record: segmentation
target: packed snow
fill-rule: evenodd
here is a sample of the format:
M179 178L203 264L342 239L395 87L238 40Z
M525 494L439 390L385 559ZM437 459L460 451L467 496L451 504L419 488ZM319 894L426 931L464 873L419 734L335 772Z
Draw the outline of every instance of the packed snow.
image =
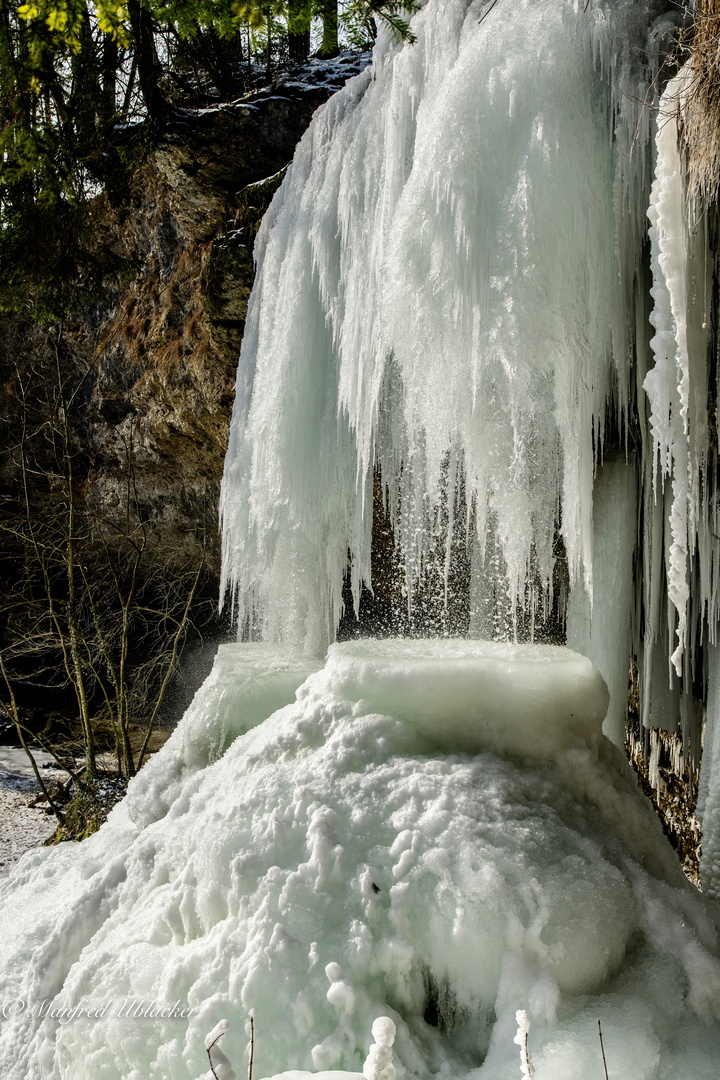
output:
M247 1069L246 1017L255 1010L257 1078L288 1072L363 1072L375 1019L386 1015L396 1026L393 1065L399 1079L437 1074L483 1080L518 1076L516 1011L524 1009L531 1021L530 1051L537 1080L601 1076L596 1022L600 1017L614 1080L709 1080L716 1077L720 1014L717 910L688 884L622 754L600 734L607 692L589 663L566 649L540 650L534 663L530 647L447 640L350 643L333 647L324 666L307 677L296 669L296 699L260 721L259 712L273 710L271 646L223 646L214 671L168 742L99 832L82 843L29 852L0 887L0 919L14 930L0 940L0 1001L10 1003L0 1026L0 1073L8 1080L198 1080L209 1077L205 1035L224 1017L230 1024L221 1049L239 1076ZM585 711L576 724L541 703L543 680L559 685L560 702L583 701ZM456 721L473 697L493 700L492 722L482 706L467 715L473 753L455 749ZM214 753L202 721L225 700L226 735ZM182 783L173 787L182 746L198 748ZM412 709L392 689L397 679L415 685ZM276 646L277 680L290 680L287 652ZM538 756L532 730L546 726L546 754ZM230 703L232 663L242 689ZM533 718L524 754L525 718Z

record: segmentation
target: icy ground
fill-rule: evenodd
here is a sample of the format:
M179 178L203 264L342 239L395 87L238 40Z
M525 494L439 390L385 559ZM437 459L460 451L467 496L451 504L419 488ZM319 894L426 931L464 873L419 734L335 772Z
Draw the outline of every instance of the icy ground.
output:
M268 645L222 646L214 670L165 747L148 763L100 831L82 844L33 850L0 885L0 921L13 931L0 936L0 1001L23 1002L0 1021L0 1076L11 1080L209 1080L204 1038L223 1017L231 1023L222 1047L240 1077L247 1068L245 1022L255 1010L257 1077L295 1070L360 1072L368 1052L372 1022L388 1015L398 1028L394 1049L398 1080L430 1077L518 1080L517 1011L528 1012L535 1080L603 1080L596 1021L601 1019L612 1080L717 1080L720 1010L718 909L689 886L622 753L600 733L608 692L590 662L570 650L442 640L354 642L332 647L324 666ZM49 1007L102 1012L69 1020L48 1014ZM176 1004L186 1015L159 1015Z
M43 809L27 805L40 790L25 752L20 747L0 745L0 874L5 874L26 850L42 844L53 833L55 819L46 814ZM59 769L46 767L52 764L52 756L42 751L32 751L46 779L65 780L67 775Z

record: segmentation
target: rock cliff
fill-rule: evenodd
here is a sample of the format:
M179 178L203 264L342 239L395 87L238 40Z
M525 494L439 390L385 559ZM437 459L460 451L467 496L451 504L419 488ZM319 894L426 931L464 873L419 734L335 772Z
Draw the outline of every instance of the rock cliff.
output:
M35 318L31 301L22 313L0 317L0 373L6 400L0 485L8 491L18 467L12 450L17 444L17 387L55 351L74 372L71 412L74 437L82 459L82 493L101 502L106 512L122 512L128 456L131 447L136 495L142 519L158 538L190 551L204 532L212 564L217 571L217 501L233 398L234 377L254 271L252 248L257 227L316 108L367 63L367 56L346 54L331 62L312 62L298 73L241 100L196 111L178 110L121 192L99 194L90 207L94 244L112 261L113 271L103 282L101 299L80 306L79 313L48 325Z

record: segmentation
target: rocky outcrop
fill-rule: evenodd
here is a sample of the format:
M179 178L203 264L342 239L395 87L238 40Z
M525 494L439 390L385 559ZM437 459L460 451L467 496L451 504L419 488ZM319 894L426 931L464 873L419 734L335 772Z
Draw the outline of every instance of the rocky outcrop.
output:
M290 79L238 101L201 110L176 112L144 163L135 169L125 192L99 195L91 209L94 242L112 258L115 273L105 283L103 299L60 324L39 325L30 306L25 313L0 318L0 363L7 407L1 481L6 485L14 470L12 418L18 376L31 381L31 374L54 349L75 374L72 402L72 428L81 453L83 493L101 502L105 510L123 512L128 458L132 454L135 490L145 525L179 547L191 549L203 532L217 565L217 501L233 398L235 370L254 273L252 247L257 226L315 109L368 61L350 53L335 62L314 62Z

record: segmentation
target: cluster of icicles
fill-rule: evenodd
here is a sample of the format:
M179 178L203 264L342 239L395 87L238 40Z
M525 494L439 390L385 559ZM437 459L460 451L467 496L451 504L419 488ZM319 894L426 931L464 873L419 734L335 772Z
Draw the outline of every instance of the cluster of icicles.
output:
M429 0L413 20L414 45L377 44L372 68L352 81L316 115L264 222L256 247L258 274L245 332L222 496L224 586L230 588L242 635L302 644L310 652L322 653L338 627L347 575L356 609L364 586L369 589L374 479L379 474L404 572L403 593L410 611L430 577L448 594L453 541L462 538L469 562L468 634L512 641L525 610L524 632L555 607L569 645L590 656L612 691L606 733L623 744L631 659L637 680L642 728L682 729L678 769L698 768L706 700L710 702L700 806L705 815L705 864L720 869L720 733L714 734L712 709L720 694L714 634L719 615L714 376L708 357L714 271L703 222L691 220L685 205L675 115L684 88L682 71L658 98L676 18L660 0L518 1L509 20L500 0Z

